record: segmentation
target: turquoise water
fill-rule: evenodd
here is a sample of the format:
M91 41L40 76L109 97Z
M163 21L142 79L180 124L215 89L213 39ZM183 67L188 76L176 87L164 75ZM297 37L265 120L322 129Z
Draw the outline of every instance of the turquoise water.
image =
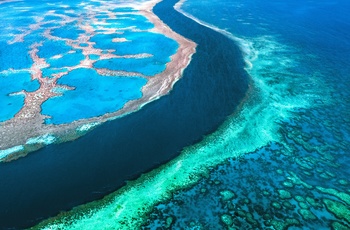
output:
M105 14L101 14L96 18L100 19L98 23L93 23L92 26L96 29L97 29L101 26L100 22L101 23L103 19L103 28L108 29L117 29L126 30L130 29L147 30L154 28L154 25L150 22L145 17L141 15L129 14L123 14L118 17L118 18L114 19L106 18L107 17ZM135 23L136 20L139 23Z
M142 95L139 89L146 84L147 81L143 78L133 77L101 76L94 70L88 69L78 69L73 71L58 80L58 84L63 85L68 85L75 88L74 90L65 91L62 96L52 98L42 104L42 114L52 116L44 121L48 124L57 124L68 123L79 119L95 117L110 113L122 108L127 101L134 100L140 98ZM69 116L66 115L68 111Z
M31 72L35 73L50 85L55 83L64 84L75 89L50 97L42 106L42 114L52 116L45 122L57 124L72 122L77 119L90 118L119 110L130 100L134 100L142 97L141 89L148 81L136 77L130 78L115 77L98 75L93 68L100 68L128 72L136 72L142 75L152 76L164 71L171 55L175 53L178 47L177 42L161 34L147 31L155 27L145 16L138 14L138 11L130 7L117 7L113 4L106 7L106 2L91 1L87 2L79 1L65 1L61 2L43 1L39 4L35 1L25 1L21 2L8 2L0 5L3 12L0 17L0 27L2 32L0 36L0 67L1 81L12 87L1 88L1 103L5 108L0 111L1 121L5 121L12 118L24 105L24 95L9 96L10 93L15 93L26 89L29 79L17 81L13 81L18 71L29 73L31 67L35 68L39 64L34 62L35 55L40 62L39 69ZM81 69L80 63L85 60L92 61L93 69ZM100 53L121 56L129 55L128 57L107 59L101 59ZM126 38L128 42L113 42L113 38ZM96 31L85 31L86 26L93 26ZM141 58L130 56L146 54L148 58ZM85 35L85 41L79 40L80 35ZM110 17L106 9L112 14L116 13L115 17ZM63 78L57 80L57 74L61 74ZM114 89L109 89L107 85L115 85ZM88 80L97 82L83 83ZM94 99L87 99L92 95ZM157 45L160 49L154 49ZM97 102L102 99L102 103Z
M121 35L116 36L114 35L99 34L94 36L90 41L96 42L96 48L105 49L108 47L115 50L114 54L122 56L125 55L134 55L142 53L151 54L152 57L133 59L110 59L97 61L94 65L95 68L108 68L114 70L118 70L136 72L149 76L152 76L165 70L165 64L170 61L170 54L174 54L178 47L177 43L161 34L141 32L135 33L130 31L126 31ZM119 42L112 44L109 42L114 38L119 38L125 38L129 41L123 42Z
M66 53L71 50L71 47L64 42L66 41L57 41L45 40L47 41L43 42L43 45L39 47L39 49L38 56L47 59L57 55Z
M66 24L66 25L59 28L55 29L52 30L52 35L55 36L62 38L75 40L78 39L78 38L80 34L84 34L85 31L80 29L79 28L76 24L77 23L68 23L70 24Z
M230 158L223 164L212 169L208 175L197 183L183 191L176 192L168 202L156 204L143 229L167 228L176 229L194 228L199 229L264 229L268 228L281 229L350 229L350 186L349 155L350 149L349 90L350 32L350 18L347 12L350 6L348 1L244 1L205 1L187 0L182 7L184 11L199 19L202 23L231 37L238 43L246 54L247 70L258 90L269 92L268 96L272 107L278 105L278 112L270 108L269 114L277 113L275 119L270 119L269 124L260 119L254 122L266 132L275 125L278 127L274 140L253 151L248 151L240 158ZM264 101L259 100L252 108L257 107ZM237 139L231 138L230 143L238 143ZM233 146L232 151L241 151Z
M160 61L164 59L169 61L169 53L174 53L178 46L176 42L172 41L163 35L154 33L149 33L147 34L142 32L136 33L125 32L125 37L131 40L131 43L121 44L117 44L116 49L116 54L122 55L131 54L136 54L136 50L140 51L140 53L146 53L150 50L153 50L152 54ZM154 49L155 46L158 49ZM150 38L146 40L145 38Z
M47 158L35 156L22 161L21 170L32 173L31 182L23 181L23 188L29 188L35 180L37 189L26 192L38 200L37 205L47 209L45 198L40 198L41 190L63 190L68 196L51 192L45 195L68 202L73 194L82 200L91 198L91 193L114 189L112 181L124 182L120 173L112 173L118 163L121 168L137 171L149 161L158 161L164 154L176 152L169 146L180 141L209 123L206 118L212 117L232 101L235 95L228 93L245 87L234 80L228 82L221 80L225 75L229 79L243 75L238 69L244 69L251 76L250 89L239 110L230 109L230 115L222 125L196 144L188 143L185 148L180 144L181 154L174 159L145 174L104 198L96 194L97 201L80 206L44 223L36 228L65 229L110 229L230 229L350 229L350 174L349 170L350 122L350 87L349 83L350 33L349 3L345 1L248 1L205 1L189 0L181 7L194 20L211 29L205 29L177 15L173 16L171 9L176 2L168 0L156 7L155 12L175 30L187 35L199 44L196 55L184 75L171 94L144 108L138 113L102 127L90 135L71 143L46 149ZM78 82L76 90L60 92L76 101L73 95L80 87L87 89L96 86L78 79L78 75L85 76L101 77L90 71L73 70L70 74ZM21 195L22 187L13 182L22 175L16 171L5 182L14 185L12 189ZM241 48L246 66L239 64L242 56L232 54L232 48L236 45ZM65 122L65 118L59 114L46 122ZM56 213L61 202L57 201L46 210ZM79 107L67 104L67 109L77 109L72 114L79 118ZM68 75L59 80L59 84L72 84ZM133 66L135 71L141 71L140 65L146 64L146 58ZM21 209L29 210L31 201L24 199ZM229 56L235 56L238 62L226 62ZM47 166L33 167L39 159ZM223 70L231 68L232 63L236 66L235 73ZM107 83L103 83L95 92L102 92ZM222 39L219 32L236 42ZM53 177L56 184L46 184ZM104 100L105 94L94 94ZM66 97L56 97L50 100L62 100ZM112 138L117 133L128 134ZM112 58L110 69L116 64ZM203 61L213 56L210 63ZM99 113L86 109L90 114ZM208 106L197 110L203 104ZM59 161L53 160L59 154ZM13 207L11 211L16 213L17 209ZM136 82L145 79L135 78ZM10 166L4 170L11 171ZM58 108L53 112L60 113Z
M80 50L75 50L74 49L75 53L67 53L61 56L63 57L56 59L48 59L48 64L50 64L50 69L56 68L71 67L76 66L82 61L86 58L85 57Z
M43 69L42 70L42 74L44 78L54 78L53 74L61 73L64 72L68 71L68 68L61 68L57 69L51 68L45 68Z
M106 24L107 22L106 28L124 28L133 27L133 28L142 30L146 30L154 28L154 25L148 21L145 17L141 15L127 14L122 14L119 19L106 19ZM137 25L136 23L135 25L135 21L138 21Z
M73 141L49 146L18 160L0 165L0 172L9 177L0 177L1 184L9 185L0 187L1 202L5 208L0 209L1 214L6 220L0 223L1 227L5 226L23 228L33 225L44 218L55 215L62 210L68 210L76 205L100 198L104 195L124 185L125 181L133 178L178 155L183 147L201 140L204 134L208 134L217 128L236 107L246 92L248 82L242 66L243 62L240 58L240 52L233 42L223 36L219 36L212 30L203 28L199 30L199 25L190 20L183 17L171 14L168 19L174 20L170 28L175 28L178 33L182 34L187 31L191 38L199 44L190 66L184 72L184 76L175 84L171 93L157 100L142 107L139 111L109 122L100 125L89 133ZM58 93L72 92L59 87L52 90ZM138 197L143 200L137 206L147 203L148 199L143 199L143 193L139 193ZM208 56L209 47L215 47L215 52ZM52 140L52 136L39 138ZM138 211L135 206L127 210ZM26 196L22 196L22 191L26 191ZM171 6L169 12L175 13ZM11 186L11 194L7 191ZM222 56L227 62L222 62ZM145 186L151 189L155 186ZM224 50L228 55L223 56Z
M17 95L11 95L14 93L18 93L23 90L29 92L36 91L40 86L38 80L32 81L28 72L21 73L5 74L0 74L0 103L1 109L0 118L0 122L5 121L11 118L23 107L24 103L24 95L21 94Z
M2 47L0 53L0 71L6 70L10 68L17 69L29 68L32 64L33 63L29 56L28 51L29 53L29 48L24 46L21 44L13 44L9 45L6 41L9 37L2 37L2 40L0 40L0 46ZM16 57L16 59L12 58L8 58L11 57Z
M108 46L117 51L113 52L117 55L126 55L144 53L148 53L152 55L152 57L133 59L112 59L97 61L94 65L95 68L108 68L114 70L118 70L136 72L149 76L152 76L165 70L165 64L170 61L169 54L175 53L178 47L177 43L161 34L140 32L138 33L126 32L120 37L128 39L127 42L114 43L112 46L106 43L106 41L113 39L115 35L97 35L90 39L96 43L96 48L104 48Z
M165 70L165 63L159 62L153 58L141 58L139 59L134 60L126 59L114 59L102 60L95 63L94 66L96 68L106 68L113 70L128 71L135 72L146 75L147 76L152 76L156 74L160 73Z

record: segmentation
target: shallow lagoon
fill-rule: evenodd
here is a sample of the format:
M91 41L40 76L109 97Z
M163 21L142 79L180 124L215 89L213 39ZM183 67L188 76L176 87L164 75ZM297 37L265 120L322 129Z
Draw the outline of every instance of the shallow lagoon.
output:
M94 87L81 87L88 71L95 68L102 68L106 73L108 69L124 73L127 77L128 73L151 76L162 72L179 46L175 41L161 34L147 31L155 27L147 18L134 9L126 7L105 9L102 3L96 2L80 7L81 1L69 2L69 10L64 3L53 6L49 0L38 6L35 2L26 2L2 3L1 8L13 9L1 15L3 29L8 36L0 36L0 69L3 81L11 81L17 76L10 77L18 71L30 73L28 80L42 78L45 85L65 84L65 87L71 89L63 93L54 94L57 91L51 90L45 94L53 93L43 105L43 114L51 116L44 122L58 124L72 122L76 119L90 118L119 110L129 101L142 97L141 89L147 83L147 79L125 78L98 75L95 71L90 71L91 75L88 80L107 82L118 86L108 94L106 90L107 83L101 83L104 87L98 84ZM8 88L1 91L2 102L9 106L1 110L1 121L11 120L22 108L26 99L26 95L9 96L10 93L16 93L27 88L21 88L25 80L14 83L15 89ZM86 109L88 104L84 103L87 95L92 93L101 97L105 93L104 101L109 100L109 107L105 104L97 111L84 114L68 113L74 106L67 105L72 98L76 98L74 105ZM60 109L62 114L66 113L66 121L54 117ZM114 42L113 38L124 38L128 42ZM103 7L101 11L96 10L96 6ZM90 92L101 88L102 92ZM93 102L95 108L100 104ZM120 96L121 100L113 101ZM107 10L111 10L112 18ZM126 84L124 89L120 84ZM112 95L118 91L118 96ZM55 103L62 103L61 107ZM78 92L73 92L75 87ZM91 31L91 27L97 28ZM153 48L157 45L159 49Z
M257 24L253 20L262 20L261 26L256 34L240 34L245 40L236 39L243 49L250 45L253 52L245 56L247 63L251 64L247 71L253 78L254 90L240 111L229 118L220 129L207 137L200 143L187 148L182 153L180 157L145 175L135 182L129 182L127 186L104 199L78 208L48 223L51 228L80 228L89 226L95 228L106 228L112 226L128 229L144 224L144 229L160 227L187 228L228 227L247 228L267 227L282 228L349 228L349 202L348 198L349 188L348 154L349 150L349 97L347 75L348 49L340 49L347 46L347 34L340 36L338 42L326 41L291 43L291 39L286 39L280 34L271 33L258 11L250 15L246 11L251 12L251 6L245 6L237 2L233 11L238 12L242 9L242 17L237 19L238 25L234 24L236 31L250 31L245 29ZM178 97L176 101L172 95L144 108L139 113L150 117L146 121L156 118L158 123L153 123L141 133L138 132L145 123L133 116L127 117L121 122L129 121L129 125L139 120L130 132L144 137L141 146L148 146L147 142L158 144L160 148L148 148L148 152L157 153L172 152L170 146L179 140L167 141L163 134L168 135L182 124L188 122L184 133L180 130L175 136L188 135L192 128L199 128L208 121L187 117L180 120L184 108L197 108L196 100L188 107L178 99L187 99L200 81L190 84L188 79L177 84L183 90L175 89L173 93ZM215 6L209 7L204 3L213 4L221 10L220 2L198 2L204 6L202 20L219 19L210 22L222 28L221 22L230 21L219 18L206 12L215 10ZM233 95L228 95L207 110L199 110L203 116L214 115L228 102ZM167 102L179 106L169 112L177 113L172 119L162 119L160 111ZM308 44L323 44L333 48L316 52ZM105 140L103 133L107 130L114 132L114 128L105 126L98 129L95 134ZM190 36L181 29L182 25L169 17L169 25ZM299 15L304 15L313 7L287 11ZM106 167L103 175L108 176L113 164L100 163ZM191 65L185 72L185 77L198 72ZM207 53L199 48L198 56L204 59L212 52ZM221 96L222 88L219 87L207 91ZM86 158L75 157L75 161L86 160L84 167L92 167ZM150 131L162 133L156 141L152 142L156 134L149 136ZM91 157L93 150L83 149L85 157ZM147 156L135 154L132 159L147 159ZM87 143L94 138L87 138L77 143ZM208 77L208 82L214 83L219 79ZM200 62L194 57L193 64L198 67ZM195 99L209 99L203 94ZM349 31L345 24L341 32ZM31 163L43 158L31 158ZM97 170L92 174L98 181ZM70 192L80 195L81 190ZM276 20L283 30L281 20ZM269 5L268 10L277 12ZM19 173L12 178L21 178ZM110 177L109 182L118 180ZM210 48L210 42L203 45ZM70 147L79 147L71 143ZM334 31L328 34L335 36ZM122 129L117 125L118 132ZM167 11L163 16L169 16ZM161 153L155 160L160 159ZM99 157L109 155L105 153ZM339 64L339 68L333 65Z
M204 33L195 33L201 26L189 20L181 21L176 15L172 15L182 30L191 31L191 38L201 44L194 56L190 66L185 69L183 78L176 83L170 94L142 107L140 111L99 126L95 130L76 140L58 145L51 145L24 158L0 166L0 170L11 177L0 178L2 184L9 185L0 188L1 196L6 207L10 207L3 215L7 215L6 222L1 222L5 226L29 226L41 219L55 214L60 210L66 210L78 204L100 198L104 195L124 185L126 180L138 177L141 173L150 170L156 166L173 158L180 152L183 147L202 139L204 133L209 133L216 129L240 102L247 89L247 79L242 68L243 60L237 57L241 53L231 40L221 36L209 29L203 28ZM216 49L208 56L208 47ZM26 196L20 196L22 190L27 191ZM17 205L9 205L17 202L20 203L20 211ZM12 192L8 193L6 187L11 187ZM31 205L33 200L37 201L35 206ZM188 30L187 26L197 30ZM227 63L221 62L224 57ZM233 44L227 48L227 43ZM223 49L227 55L223 56ZM217 92L226 92L221 94Z
M0 74L0 103L1 105L0 122L7 120L11 118L23 107L24 103L24 94L15 94L20 92L23 90L30 92L37 90L40 86L37 80L32 81L28 72L21 72L23 73L5 74Z
M123 107L124 104L128 101L140 98L142 95L139 89L146 84L147 80L143 78L137 77L99 76L95 70L89 69L78 69L72 71L67 75L59 79L57 83L60 85L69 85L70 87L74 87L74 90L67 90L63 92L63 96L53 98L43 103L42 108L42 114L50 116L51 118L45 120L46 123L51 124L56 124L69 123L79 119L95 117L103 115L107 113L113 112ZM69 116L67 116L67 111L69 111Z
M184 149L179 157L130 183L124 188L99 201L79 207L42 226L76 228L83 226L96 227L116 226L121 229L139 228L146 229L168 228L173 229L249 229L262 228L285 229L349 229L350 224L349 215L349 140L349 84L348 80L349 44L349 19L344 10L349 8L348 1L308 1L283 2L277 1L256 1L250 2L234 1L229 7L227 1L193 1L186 2L183 9L203 20L199 22L229 36L240 45L247 63L246 70L252 77L252 90L240 111L232 116L215 132L199 143ZM167 19L170 11L159 7L157 12L173 28L181 26ZM239 36L235 37L229 31ZM325 25L332 25L321 29Z

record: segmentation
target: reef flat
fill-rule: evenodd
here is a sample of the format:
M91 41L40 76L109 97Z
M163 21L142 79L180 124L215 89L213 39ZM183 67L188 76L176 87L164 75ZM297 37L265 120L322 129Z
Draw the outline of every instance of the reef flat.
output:
M318 229L350 229L349 202L350 187L348 182L349 174L350 128L349 121L349 69L347 65L350 56L349 29L349 16L345 14L350 2L344 1L316 2L294 1L271 1L267 2L257 1L193 1L189 0L178 5L183 13L194 20L234 39L246 54L248 72L257 88L255 94L270 92L262 97L271 103L269 107L258 112L266 117L271 116L266 124L261 117L255 120L251 116L241 121L241 125L255 124L261 128L250 127L261 131L254 135L270 134L264 140L274 138L271 142L251 152L247 152L238 158L233 156L237 149L242 150L248 146L233 146L243 141L248 133L231 137L231 143L219 148L221 155L232 153L232 157L221 164L212 166L209 173L204 176L194 185L173 193L171 198L154 206L142 229L168 228L173 229ZM231 125L231 130L216 134L222 138L234 131L235 126ZM257 104L250 108L261 108L265 100L256 100ZM211 151L206 147L213 146L212 141L203 146L202 151ZM273 133L268 132L273 127L279 128ZM273 105L279 107L274 113ZM194 147L193 153L199 154Z
M10 161L49 144L74 140L105 121L113 119L138 110L147 103L169 93L176 81L180 79L183 70L189 63L192 55L195 51L195 43L175 33L152 13L155 1L127 2L114 3L109 1L87 2L74 1L67 4L54 4L48 0L38 4L29 2L5 1L0 6L7 12L2 15L0 45L2 50L0 54L0 81L3 86L0 92L2 110L0 116L0 161Z
M55 145L49 145L20 159L0 165L0 173L7 176L0 177L0 183L4 185L0 187L0 200L3 205L0 212L4 220L0 223L2 227L26 228L36 224L43 219L51 217L84 203L99 199L124 186L127 181L135 179L177 156L185 146L191 145L203 139L203 136L209 134L218 128L228 116L232 114L245 96L248 88L249 79L244 70L244 62L239 49L232 40L208 28L202 26L174 11L170 2L169 9L163 13L169 16L167 23L175 31L198 43L197 47L190 64L183 72L183 76L174 86L172 92L144 106L138 112L101 124L92 131L76 140Z
M184 149L178 157L129 183L121 189L100 200L80 206L41 223L33 229L78 229L84 227L90 228L145 229L298 229L349 229L349 150L350 143L349 114L349 85L347 64L349 60L349 22L349 17L344 13L349 5L347 1L327 2L311 1L307 4L303 1L232 1L232 5L225 1L183 1L177 5L177 10L198 23L222 34L235 41L244 54L246 70L253 79L247 96L239 108L219 129L204 138L201 142ZM155 7L155 12L167 24L185 36L191 37L190 33L181 30L173 20L170 13L177 1L165 1ZM180 19L186 21L180 14L173 13Z

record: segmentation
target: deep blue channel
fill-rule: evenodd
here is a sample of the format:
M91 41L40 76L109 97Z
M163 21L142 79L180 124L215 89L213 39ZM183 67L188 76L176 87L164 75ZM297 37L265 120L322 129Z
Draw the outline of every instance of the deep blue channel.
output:
M242 56L236 44L222 35L198 24L175 11L173 7L177 0L167 0L157 5L153 11L176 32L198 43L197 51L189 67L185 70L183 78L177 82L170 94L156 101L145 106L139 111L122 118L104 124L77 140L57 145L50 145L21 159L0 165L0 229L13 228L22 228L32 226L45 218L55 215L62 210L68 210L78 205L100 198L124 185L126 180L133 179L178 155L183 148L201 140L204 135L212 132L232 113L243 98L248 87L248 78L243 69L244 64Z

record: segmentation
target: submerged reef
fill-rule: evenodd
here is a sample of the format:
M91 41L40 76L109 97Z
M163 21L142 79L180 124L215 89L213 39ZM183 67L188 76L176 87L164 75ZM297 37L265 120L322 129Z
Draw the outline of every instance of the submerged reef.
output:
M182 78L175 84L171 93L154 102L146 105L139 111L100 125L91 132L76 140L55 145L50 145L17 161L0 164L0 171L7 177L0 177L0 183L12 185L0 187L1 202L5 208L0 211L6 221L0 222L0 226L24 228L29 227L42 220L56 215L65 210L70 210L76 205L99 199L125 185L125 181L131 180L176 157L184 147L197 142L202 139L204 134L208 134L217 129L239 104L244 97L248 87L249 80L243 68L244 64L240 51L233 41L208 28L203 27L189 19L179 18L176 14L170 16L172 23L168 26L178 33L194 41L199 42L190 65L184 70ZM90 124L78 128L83 131L89 128ZM169 85L164 84L165 91ZM175 12L167 10L163 13ZM27 191L24 197L22 191ZM20 207L11 204L21 204ZM11 193L7 191L11 186ZM51 140L49 135L47 139Z
M181 10L181 4L177 4L176 9L204 26L209 27L235 40L242 50L246 63L246 70L252 78L250 89L240 108L217 130L203 139L200 143L185 148L178 157L133 181L128 182L126 186L98 201L79 206L43 222L33 229L78 229L82 226L92 228L143 229L292 229L300 228L317 229L350 229L349 186L350 119L349 109L350 85L346 77L329 66L329 62L296 47L282 43L274 36L256 36L252 38L240 39L227 32L204 22ZM176 1L164 1L157 6L155 11L170 27L177 27L166 19ZM339 61L341 66L346 66L346 60Z
M320 47L312 48L313 43L308 40L295 44L274 30L269 32L267 24L257 15L260 23L254 23L255 14L243 14L245 25L260 25L258 34L236 37L228 31L202 21L184 10L183 1L165 0L156 5L153 10L163 22L175 31L198 43L197 54L191 61L202 68L193 70L190 65L184 72L199 75L209 69L227 69L231 63L224 62L228 56L232 57L235 53L225 53L225 47L217 45L217 41L231 42L240 48L245 62L245 70L251 79L248 91L241 103L218 129L214 130L198 142L182 149L181 154L169 161L163 160L159 167L130 180L121 188L99 199L62 212L36 225L31 229L301 229L350 229L350 172L349 168L350 136L350 86L347 65L350 56L332 49L317 53ZM121 63L112 58L108 71L100 70L109 78L124 73ZM158 101L172 103L180 101L196 89L190 84L179 85L187 87L178 90L185 96L172 100L171 96ZM149 77L147 72L139 72L139 63L135 63L131 77L151 80L155 77ZM49 134L41 137L29 139L29 143L52 143L56 137ZM103 65L109 66L108 61L99 59L98 54L91 54L90 58L98 69ZM158 131L163 135L173 131L169 126L178 126L177 120L173 119L173 125L166 122L159 126L167 131ZM86 123L75 130L83 132L100 124L98 119L92 123ZM165 147L178 140L166 138L156 150L163 154ZM133 162L143 164L149 156L131 154ZM199 60L203 57L213 57L215 53L218 61L203 65ZM214 73L212 78L206 78L208 87L221 80ZM174 114L179 117L184 106L180 103ZM70 88L59 88L56 93L72 92ZM123 158L130 156L123 155L111 163L112 167ZM113 42L128 42L128 38L118 38ZM47 123L61 122L45 116ZM198 41L198 34L207 35L210 29L211 34ZM91 178L91 183L105 178L96 176ZM108 19L110 14L100 14L99 19ZM304 7L296 13L301 15L309 9ZM187 123L188 129L202 125ZM76 165L84 165L81 160L87 158L78 158ZM143 20L142 26L149 28L150 24ZM87 40L79 46L90 47ZM216 1L207 1L223 9ZM237 4L235 10L243 8L244 4ZM219 86L212 92L223 92ZM147 53L141 58L149 58L152 53ZM177 135L186 136L186 131L181 131ZM280 20L275 20L275 11L273 17L275 23L280 24ZM218 38L214 42L204 38ZM154 109L165 108L155 104ZM114 181L121 175L112 175ZM164 71L151 68L147 71ZM157 140L151 144L157 145L161 142ZM334 63L344 68L335 68ZM215 18L215 14L204 16ZM204 91L202 100L207 99ZM122 11L134 12L127 8ZM146 131L139 136L147 136ZM114 70L115 65L122 69ZM107 165L106 160L100 167ZM72 133L72 139L78 137ZM135 141L129 145L141 143ZM263 9L264 16L268 9ZM109 171L103 175L110 176ZM14 146L15 151L21 148ZM147 152L156 155L155 151ZM103 42L98 45L103 48ZM135 165L124 166L130 168Z
M0 101L2 109L0 113L0 161L10 161L40 148L45 145L73 140L83 135L91 129L104 122L138 110L144 105L168 93L181 75L183 69L189 64L191 56L195 51L195 44L169 29L152 12L154 2L142 1L136 3L125 1L119 3L110 1L73 1L69 3L53 4L49 2L5 1L0 6L5 13L0 15L2 32L0 39L0 82L2 86L0 93ZM47 135L53 138L49 141L44 141Z

